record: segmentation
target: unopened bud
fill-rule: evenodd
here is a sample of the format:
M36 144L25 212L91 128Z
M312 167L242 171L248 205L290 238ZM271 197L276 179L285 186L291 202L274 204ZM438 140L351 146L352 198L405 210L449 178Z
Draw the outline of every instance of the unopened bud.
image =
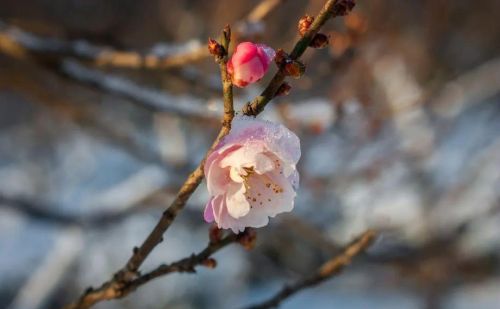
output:
M217 267L217 261L213 258L208 258L204 260L203 260L201 264L201 265L210 269L213 269Z
M325 47L329 45L329 36L322 33L317 33L313 38L309 45L311 47L320 49Z
M285 96L289 94L291 90L291 85L289 83L285 82L281 84L276 93L276 96Z
M299 78L304 74L305 70L305 65L299 61L296 61L296 60L289 63L286 63L283 69L284 73L288 76L290 76L295 78Z
M276 64L280 67L284 65L288 62L291 62L291 60L288 54L282 49L278 49L276 52L276 54L274 60Z
M214 224L210 226L209 231L209 239L210 243L214 244L219 242L221 240L222 236L222 230L218 228L218 226Z
M344 16L348 14L353 9L356 4L355 0L338 0L335 4L332 9L332 12L333 16Z
M301 36L305 36L304 35L309 29L314 20L314 17L307 15L305 15L299 20L298 25L298 31Z
M215 40L211 38L209 38L208 41L208 49L210 53L211 54L217 58L221 58L224 56L225 52L225 51L224 47Z
M246 228L243 233L239 234L238 237L238 241L246 250L250 250L254 248L256 243L256 233L254 229Z

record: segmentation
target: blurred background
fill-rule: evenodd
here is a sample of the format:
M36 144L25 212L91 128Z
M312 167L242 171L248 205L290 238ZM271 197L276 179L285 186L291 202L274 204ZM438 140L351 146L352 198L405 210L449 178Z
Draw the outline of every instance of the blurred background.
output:
M331 46L322 50L308 50L303 58L307 66L306 76L292 82L291 95L275 99L261 117L283 123L300 136L303 154L299 164L301 184L293 213L277 217L267 228L259 229L257 247L249 253L235 244L215 254L219 264L215 270L200 268L197 274L173 274L146 285L125 299L97 304L96 308L240 308L273 295L284 284L310 273L368 227L383 231L374 245L339 276L313 289L304 291L282 304L285 308L498 308L500 301L500 30L500 0L430 0L415 1L375 0L359 2L352 15L330 21L322 31L331 35ZM97 286L126 262L133 248L144 239L190 170L195 167L217 133L221 111L221 89L217 64L207 54L205 44L208 36L216 37L226 23L232 24L234 40L253 40L290 51L297 38L296 22L304 13L315 15L325 1L274 0L216 1L184 0L1 0L0 5L0 307L12 309L57 308L73 300L89 285ZM196 252L206 245L208 225L203 221L202 209L208 198L205 185L200 186L186 208L142 268L146 270ZM263 90L269 77L260 83L235 91L238 108Z

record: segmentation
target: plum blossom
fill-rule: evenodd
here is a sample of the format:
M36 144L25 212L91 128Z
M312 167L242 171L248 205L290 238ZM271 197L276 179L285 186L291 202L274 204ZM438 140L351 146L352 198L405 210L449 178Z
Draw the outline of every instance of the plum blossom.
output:
M242 42L237 46L235 51L229 60L227 66L228 71L232 78L232 81L234 85L242 88L252 83L259 81L265 74L269 68L270 64L277 53L270 47L263 44L255 44L251 42Z
M204 168L209 193L211 197L205 208L204 217L207 222L216 222L219 228L231 229L236 233L243 231L247 227L261 227L267 225L270 217L274 217L279 213L292 211L299 180L296 165L300 157L300 143L298 137L283 125L249 117L242 116L234 118L231 131L216 147L207 159Z

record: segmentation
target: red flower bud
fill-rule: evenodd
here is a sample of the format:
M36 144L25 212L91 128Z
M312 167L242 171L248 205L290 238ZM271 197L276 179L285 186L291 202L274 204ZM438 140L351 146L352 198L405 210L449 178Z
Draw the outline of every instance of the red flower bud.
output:
M233 84L238 87L244 87L252 83L259 81L265 74L268 71L269 65L275 56L275 51L271 48L263 44L255 44L251 42L243 42L238 45L234 53L228 63L228 71L232 78Z

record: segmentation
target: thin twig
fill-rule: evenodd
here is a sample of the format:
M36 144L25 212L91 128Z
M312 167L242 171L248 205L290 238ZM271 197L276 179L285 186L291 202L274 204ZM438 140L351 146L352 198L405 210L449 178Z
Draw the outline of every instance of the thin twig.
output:
M198 167L190 174L187 180L180 189L176 198L169 208L163 213L162 217L158 223L145 241L128 262L126 268L127 272L136 272L145 259L156 245L161 242L162 236L178 214L184 207L188 199L200 183L204 176L203 171L204 164L207 156L223 137L229 133L231 126L231 122L234 116L232 89L232 83L227 84L227 80L223 80L224 113L222 126L220 131L212 146L207 153L205 157ZM226 71L226 64L227 60L223 60L220 68ZM225 71L221 76L228 75ZM229 39L227 38L227 43L229 45Z
M230 43L231 35L231 30L229 26L230 25L226 25L221 36L221 43L224 50L224 54L222 58L218 60L221 74L221 79L223 87L224 113L223 122L223 128L227 129L228 133L231 128L231 122L235 115L233 103L233 89L231 77L227 71L228 53Z
M321 27L325 24L328 19L338 16L337 12L340 12L339 6L344 6L346 0L328 0L314 20L307 32L303 35L295 45L290 55L291 60L296 60L300 58L307 48L316 34L318 33ZM279 88L285 79L286 75L280 68L264 91L252 101L246 104L243 109L244 114L250 116L255 116L262 111L270 100L274 98Z
M174 272L182 272L195 273L195 266L202 264L216 252L226 246L238 240L239 236L240 235L232 234L215 243L211 243L203 250L200 253L191 255L190 257L184 258L176 262L166 265L161 265L152 271L142 275L131 282L125 292L130 293L128 292L132 291L154 279Z
M107 66L137 69L151 69L160 70L170 69L182 66L205 59L209 56L203 45L197 42L196 46L185 51L174 54L164 56L160 56L153 54L141 55L136 52L130 52L111 50L107 50L100 53L94 60L95 64L99 66Z
M142 53L135 51L122 51L109 47L96 45L84 40L67 41L59 38L48 38L24 31L20 28L8 25L0 20L0 36L3 35L7 36L15 41L28 51L40 54L49 54L76 57L80 59L89 61L98 66L103 67L113 67L133 69L163 70L181 67L191 63L200 61L206 59L210 56L205 46L199 41L195 40L182 44L164 44L167 51L162 54L153 52ZM280 4L284 0L263 0L241 21L255 23L262 20Z
M224 113L221 130L211 147L199 165L189 176L178 192L177 196L168 209L164 211L159 221L140 247L135 248L132 256L124 267L114 275L112 279L96 290L88 289L77 302L66 307L73 309L88 308L102 300L116 298L109 295L119 295L116 290L125 284L133 281L140 277L138 271L143 262L152 251L163 239L164 234L185 205L187 201L201 182L204 176L203 169L205 161L208 155L224 136L229 133L234 115L232 91L232 85L229 81L226 69L227 54L230 37L228 26L223 30L222 41L226 54L219 60L224 93ZM297 43L291 56L294 60L301 56L314 36L330 16L335 16L338 9L334 6L348 0L328 0L309 30ZM273 97L284 78L283 72L279 71L261 96L255 98L256 105L248 105L244 110L244 114L256 116Z
M195 273L195 267L201 265L212 255L226 246L238 240L238 235L234 234L230 234L216 243L209 243L205 249L198 253L169 264L164 264L149 272L129 281L114 281L108 282L96 290L89 288L79 301L79 302L69 305L64 309L87 308L100 301L122 298L134 291L141 286L161 276L176 272L180 272Z
M208 108L205 101L190 95L182 95L174 96L164 92L142 85L138 84L127 78L104 72L100 70L85 66L75 59L63 58L58 64L58 68L65 76L84 84L92 86L117 95L130 100L153 111L167 112L186 117L195 117L201 119L215 119L220 113ZM4 33L0 32L0 52L17 59L26 60L31 60L31 55L20 43Z
M110 66L126 68L157 69L168 69L182 66L197 61L204 59L209 55L202 43L196 41L191 41L184 44L170 45L165 44L166 52L162 55L153 52L143 55L135 51L119 51L109 47L96 45L83 40L68 41L57 38L44 37L24 31L18 27L12 26L0 21L0 27L1 35L7 36L18 43L26 50L40 54L70 56L90 61L99 66Z
M371 245L376 236L375 232L369 230L363 233L360 237L347 247L345 249L342 253L323 264L319 269L312 274L290 285L287 285L276 294L264 302L246 307L246 309L262 309L278 307L280 303L301 290L315 286L336 275L342 271L344 267L348 266L351 263L352 259L361 253Z
M232 84L230 80L226 69L227 55L230 38L229 28L227 26L223 32L222 39L227 54L220 60L221 73L223 86L224 108L224 112L221 129L218 135L202 161L194 171L190 174L185 182L180 189L176 197L167 210L164 211L159 221L140 247L134 249L133 254L124 267L116 273L111 280L106 282L99 288L95 290L90 289L85 292L76 303L70 305L66 308L88 308L100 301L119 297L121 287L137 279L139 274L138 271L143 262L152 251L163 239L163 235L183 208L189 198L201 182L204 176L203 168L207 156L223 137L229 133L231 126L231 122L234 116L232 89Z

